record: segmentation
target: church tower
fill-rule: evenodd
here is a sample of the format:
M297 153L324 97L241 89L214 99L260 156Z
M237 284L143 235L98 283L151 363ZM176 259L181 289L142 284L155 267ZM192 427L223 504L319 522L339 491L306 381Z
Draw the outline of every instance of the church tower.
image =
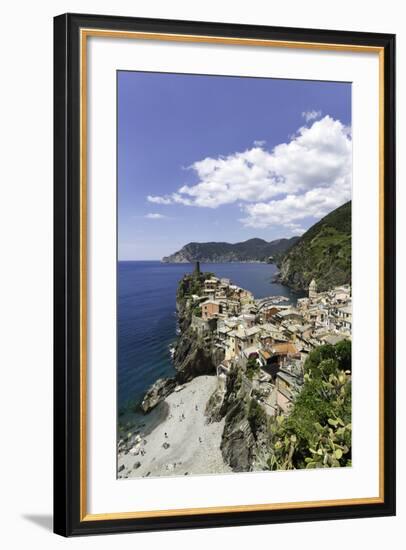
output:
M309 287L309 299L315 299L317 296L317 284L315 280L316 279L313 279L310 284Z

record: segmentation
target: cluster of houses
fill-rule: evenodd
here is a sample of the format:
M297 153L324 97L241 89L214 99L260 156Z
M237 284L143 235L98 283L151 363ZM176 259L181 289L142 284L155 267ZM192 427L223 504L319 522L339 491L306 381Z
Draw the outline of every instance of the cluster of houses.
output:
M350 285L343 285L324 292L317 292L317 285L314 280L310 283L308 296L297 300L296 306L290 304L288 298L277 296L256 300L250 292L235 285L229 279L212 277L205 279L201 295L192 295L194 313L191 325L204 336L206 332L210 334L215 346L222 348L224 352L224 360L217 367L218 386L220 391L225 391L227 379L233 366L240 370L245 392L256 398L268 415L287 414L296 394L300 391L303 384L303 368L305 360L310 351L321 344L334 344L344 339L351 339L352 310Z

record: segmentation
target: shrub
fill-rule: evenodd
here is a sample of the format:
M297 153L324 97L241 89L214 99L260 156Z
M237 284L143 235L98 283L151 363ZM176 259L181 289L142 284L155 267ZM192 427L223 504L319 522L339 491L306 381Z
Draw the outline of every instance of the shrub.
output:
M311 353L305 364L305 379L303 389L296 399L290 415L286 417L277 417L271 427L269 468L274 469L286 469L347 466L351 464L351 378L349 369L343 370L351 364L351 342L340 343L333 346L321 346Z

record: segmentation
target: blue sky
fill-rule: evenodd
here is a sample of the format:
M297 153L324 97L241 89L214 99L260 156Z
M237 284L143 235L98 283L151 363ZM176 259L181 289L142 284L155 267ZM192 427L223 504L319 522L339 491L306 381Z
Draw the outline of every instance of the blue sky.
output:
M119 71L118 77L118 259L148 260L158 259L177 250L190 241L219 241L236 242L259 236L267 240L300 234L327 213L351 198L351 85L346 83L133 72Z

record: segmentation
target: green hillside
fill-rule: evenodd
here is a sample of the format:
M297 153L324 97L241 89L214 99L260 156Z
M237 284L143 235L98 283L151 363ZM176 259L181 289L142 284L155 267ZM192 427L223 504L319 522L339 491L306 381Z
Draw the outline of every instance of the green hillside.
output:
M345 204L330 213L308 230L287 252L279 263L280 272L279 277L280 282L298 290L306 290L314 277L320 290L326 290L334 286L351 282L351 200Z

